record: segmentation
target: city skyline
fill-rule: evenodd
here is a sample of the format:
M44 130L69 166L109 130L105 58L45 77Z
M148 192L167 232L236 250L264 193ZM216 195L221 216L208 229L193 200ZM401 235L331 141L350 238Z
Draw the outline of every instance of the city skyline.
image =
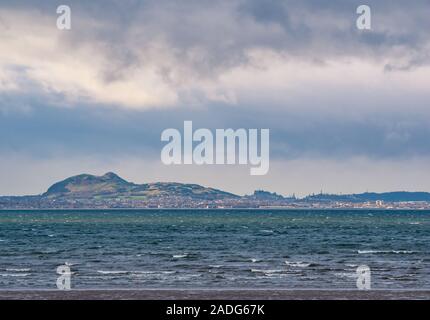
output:
M397 192L377 193L343 194L338 195L326 194L321 190L319 194L312 194L305 197L298 197L294 194L286 197L279 194L256 189L253 194L245 195L238 195L208 186L203 186L196 184L186 184L170 182L161 182L142 184L138 184L124 179L111 171L100 176L82 174L67 178L52 185L43 194L23 196L0 197L0 210L81 209L212 209L266 209L270 208L283 209L368 209L401 210L430 210L430 192Z
M0 195L0 197L27 197L38 196L48 194L50 189L61 182L85 176L96 178L103 178L109 176L113 176L123 181L137 186L140 185L170 184L175 185L175 184L187 186L196 186L228 193L234 196L243 197L251 196L257 193L265 193L285 198L286 199L292 199L303 200L315 196L349 196L371 194L377 195L402 193L409 194L430 194L430 192L423 190L407 191L409 190L386 190L382 192L376 192L368 189L364 191L355 193L344 193L346 192L333 193L327 192L322 189L318 192L314 192L302 195L295 192L289 194L285 194L278 192L275 190L271 190L260 188L256 188L249 193L241 194L227 191L221 188L217 188L210 185L201 185L190 181L186 182L170 181L154 181L138 182L126 179L125 179L114 172L110 171L100 175L87 173L82 173L66 177L47 186L45 188L42 192L35 194L26 194L22 195L16 194L4 195ZM416 202L420 200L412 200Z

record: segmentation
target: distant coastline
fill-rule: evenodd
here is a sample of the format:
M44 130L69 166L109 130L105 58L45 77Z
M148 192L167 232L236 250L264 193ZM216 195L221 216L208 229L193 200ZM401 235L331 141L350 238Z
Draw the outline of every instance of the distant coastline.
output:
M349 211L377 212L392 211L415 212L419 211L424 212L430 212L430 208L426 209L398 208L392 208L388 209L380 208L332 208L326 207L316 208L296 207L298 208L278 207L240 208L170 208L166 207L154 208L82 208L39 208L35 209L27 208L0 208L0 212L37 212L41 211L46 212L73 212L80 211L97 212L104 211L109 212L120 211L129 212L162 211L170 212L173 211L192 211L203 212L212 211L217 212L230 211L234 212L247 211L283 211L288 212L307 211L311 212L326 211L340 212Z
M275 193L257 189L253 194L241 196L220 190L195 184L190 184L170 182L161 182L142 184L136 184L125 180L114 173L110 172L102 176L83 174L71 177L52 185L44 194L27 196L0 196L0 210L70 210L77 209L82 210L105 209L282 209L370 209L393 210L430 210L430 192L408 192L404 191L380 193L368 193L339 195L322 193L309 195L303 198L298 198L294 195L287 197Z

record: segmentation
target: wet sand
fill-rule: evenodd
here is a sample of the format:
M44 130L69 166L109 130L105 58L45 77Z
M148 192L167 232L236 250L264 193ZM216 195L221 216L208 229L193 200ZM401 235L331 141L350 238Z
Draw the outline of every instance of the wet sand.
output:
M57 290L23 291L0 291L0 300L238 300L342 300L430 300L430 290L425 290L421 291L417 290L372 290L368 291L348 290L202 290L197 290L81 290L61 291Z

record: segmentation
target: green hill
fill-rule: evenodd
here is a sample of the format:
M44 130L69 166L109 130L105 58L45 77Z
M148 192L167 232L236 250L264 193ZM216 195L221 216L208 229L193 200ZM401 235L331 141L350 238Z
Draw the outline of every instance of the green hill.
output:
M134 184L123 179L114 173L109 172L102 176L96 176L87 174L83 174L71 177L52 185L42 196L46 198L81 199L125 198L136 199L146 199L162 197L185 197L195 199L202 199L209 200L233 198L238 198L233 194L212 188L208 188L195 184L190 184L161 182L144 184Z

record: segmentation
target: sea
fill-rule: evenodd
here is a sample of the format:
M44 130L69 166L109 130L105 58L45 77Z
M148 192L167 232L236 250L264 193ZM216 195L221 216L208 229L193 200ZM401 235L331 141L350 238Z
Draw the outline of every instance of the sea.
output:
M58 267L65 266L70 270L70 281L72 289L281 289L357 289L358 267L367 268L372 289L430 290L430 211L334 210L150 210L98 210L0 211L0 290L57 289Z

